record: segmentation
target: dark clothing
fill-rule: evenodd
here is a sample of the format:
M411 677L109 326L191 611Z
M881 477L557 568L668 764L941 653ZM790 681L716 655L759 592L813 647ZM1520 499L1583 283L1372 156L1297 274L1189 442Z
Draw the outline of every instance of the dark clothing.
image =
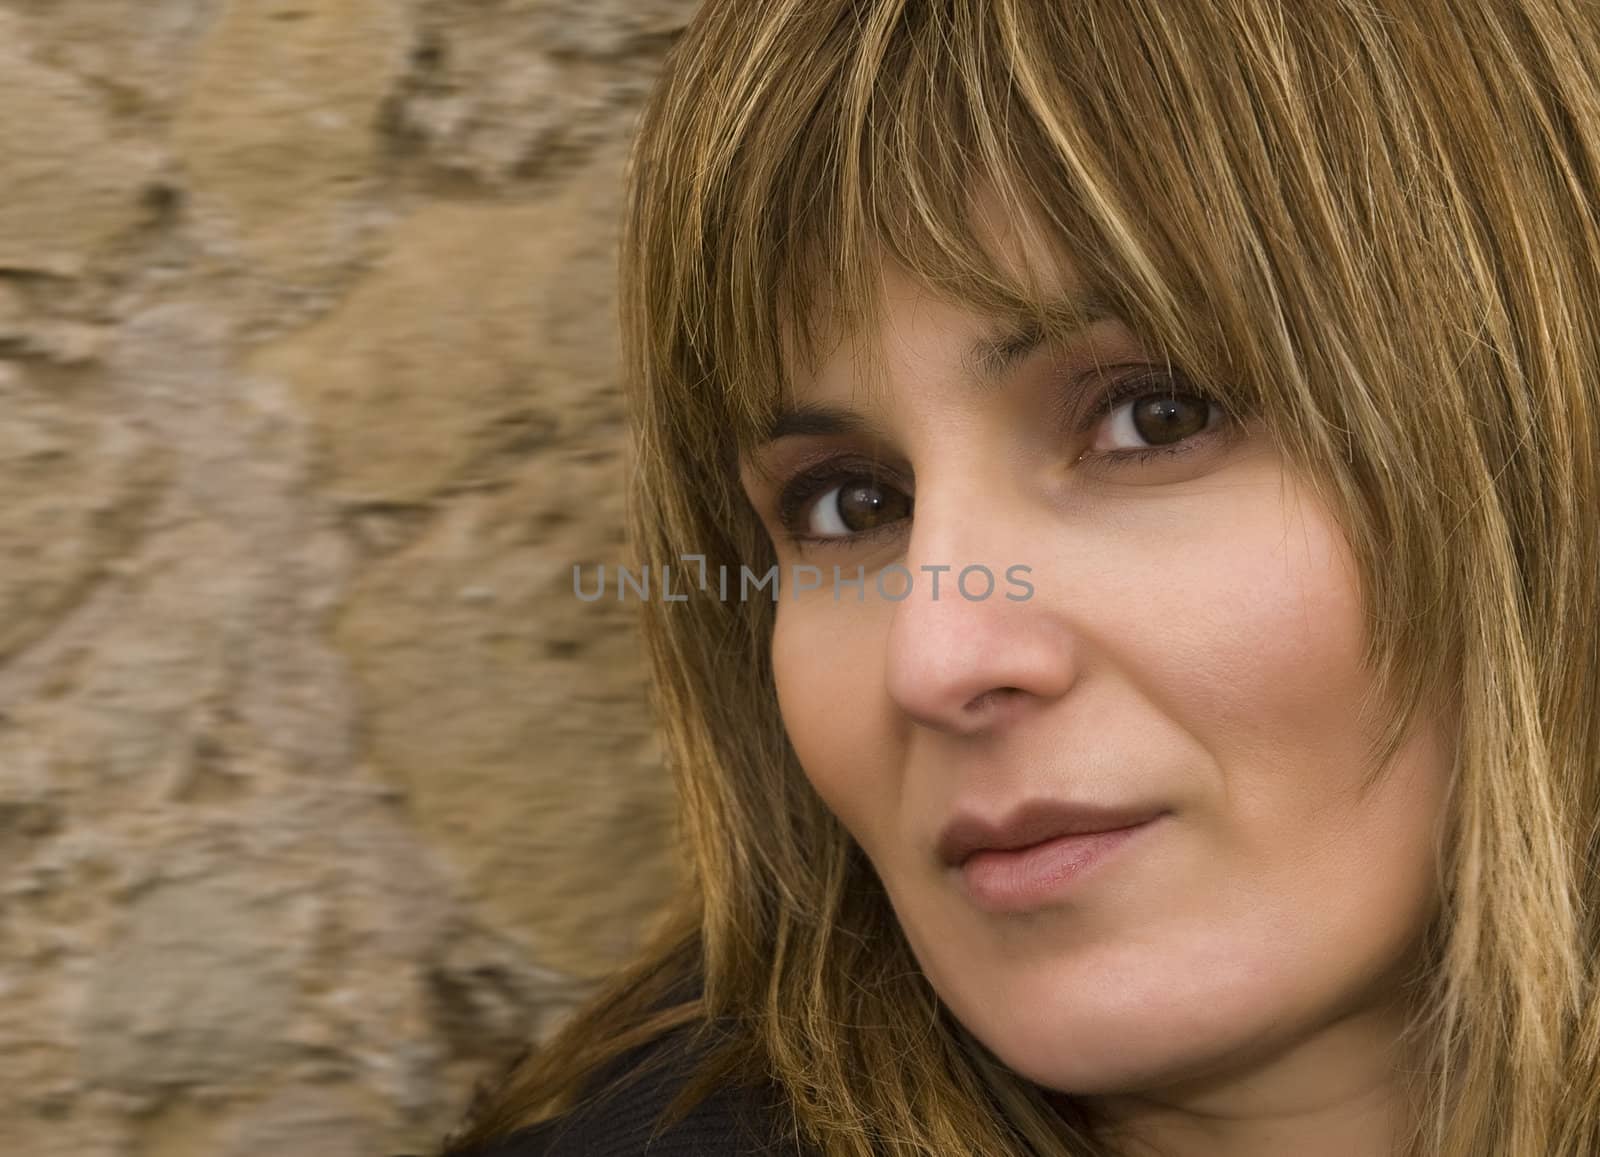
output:
M627 1055L606 1073L629 1073L622 1084L554 1120L521 1131L488 1146L449 1152L445 1157L753 1157L758 1154L779 1157L817 1157L817 1150L801 1147L780 1128L779 1091L771 1082L752 1087L724 1087L697 1104L680 1122L651 1137L661 1115L690 1075L693 1057L681 1046L683 1030L678 1030ZM645 1058L664 1053L666 1062L641 1076L634 1070Z

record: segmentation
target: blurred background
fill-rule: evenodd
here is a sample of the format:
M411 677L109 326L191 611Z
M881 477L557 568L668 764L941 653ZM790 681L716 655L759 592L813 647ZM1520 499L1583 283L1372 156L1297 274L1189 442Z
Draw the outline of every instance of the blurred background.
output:
M613 300L624 153L642 100L693 4L687 0L0 0L0 1153L44 1157L370 1157L428 1149L460 1118L475 1084L543 1035L639 941L674 883L669 792L648 717L633 602L579 602L571 572L622 559L624 434Z

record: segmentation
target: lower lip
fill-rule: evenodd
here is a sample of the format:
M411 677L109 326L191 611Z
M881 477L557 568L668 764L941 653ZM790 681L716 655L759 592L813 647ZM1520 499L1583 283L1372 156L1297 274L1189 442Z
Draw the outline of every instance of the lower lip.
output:
M1071 887L1156 822L1160 817L1137 825L1111 831L1063 836L1021 849L979 851L968 858L959 868L967 891L980 908L999 913L1015 913L1038 907L1067 895Z

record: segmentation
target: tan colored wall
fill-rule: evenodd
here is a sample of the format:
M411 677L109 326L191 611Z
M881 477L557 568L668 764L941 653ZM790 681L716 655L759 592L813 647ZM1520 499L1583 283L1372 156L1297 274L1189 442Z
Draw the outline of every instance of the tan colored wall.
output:
M636 111L690 0L0 0L0 989L0 1153L47 1157L369 1157L427 1147L459 1117L473 1082L554 1023L633 943L672 883L667 793L647 719L631 605L578 603L569 568L619 559L622 453L612 285L622 154Z

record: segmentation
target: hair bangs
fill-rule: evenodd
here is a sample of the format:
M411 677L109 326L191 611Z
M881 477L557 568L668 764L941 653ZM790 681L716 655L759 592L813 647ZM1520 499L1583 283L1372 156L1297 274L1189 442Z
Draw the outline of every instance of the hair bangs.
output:
M1259 395L1227 365L1206 290L1193 277L1184 288L1182 263L1151 259L1152 243L1127 226L1148 213L1149 190L1118 182L1102 159L1108 133L1086 112L1067 135L1084 153L1066 158L1062 124L1078 112L1055 93L1045 117L1028 90L1029 73L1040 68L1016 14L991 15L971 6L875 5L864 24L852 16L813 26L798 6L789 13L785 36L753 46L773 55L736 71L743 84L707 75L698 88L720 93L691 114L717 146L704 154L687 148L672 167L698 222L670 273L684 341L699 370L689 377L712 386L734 453L761 440L795 370L811 372L829 344L874 329L882 309L881 270L891 262L932 294L1064 342L1091 319L1089 301L1109 302L1150 350L1179 362L1221 402L1259 409ZM863 386L870 388L877 370L869 355L860 362ZM1061 284L1064 266L1077 271L1076 285Z

